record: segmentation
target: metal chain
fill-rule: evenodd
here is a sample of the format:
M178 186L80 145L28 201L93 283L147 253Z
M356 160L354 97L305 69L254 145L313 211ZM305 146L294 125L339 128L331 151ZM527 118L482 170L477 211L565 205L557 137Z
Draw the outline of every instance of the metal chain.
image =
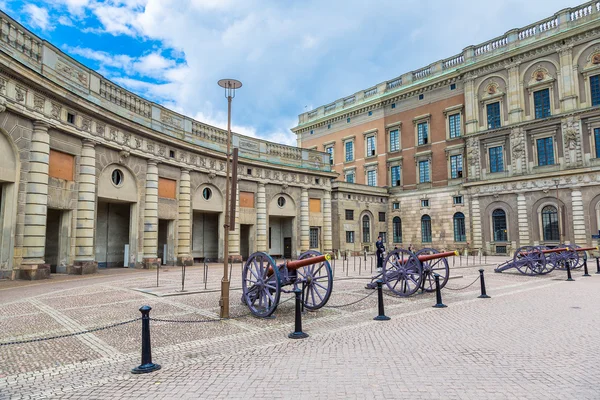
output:
M4 343L0 343L0 346L5 346L10 345L21 344L51 340L56 339L76 336L108 329L128 324L143 319L140 317L134 319L101 327L91 329L79 332L60 335L50 337L33 339L18 341L8 342Z
M324 308L340 308L345 307L356 304L364 300L377 292L376 290L375 290L370 293L362 298L356 301L354 301L350 303L340 305L336 305L324 306Z
M227 318L204 319L202 320L176 320L166 319L154 318L152 317L149 319L157 322L178 323L203 323L223 321L238 319L250 315L250 313L246 313L241 315Z
M466 289L473 285L476 282L480 279L480 276L478 276L473 282L466 286L461 288L451 288L447 286L444 286L444 289L446 289L454 291L458 291Z

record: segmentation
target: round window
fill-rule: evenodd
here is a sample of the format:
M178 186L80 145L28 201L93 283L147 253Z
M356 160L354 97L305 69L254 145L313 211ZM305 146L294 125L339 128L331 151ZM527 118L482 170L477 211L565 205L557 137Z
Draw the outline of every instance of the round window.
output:
M278 198L277 203L280 208L282 208L284 207L286 203L286 199L282 196Z
M123 182L124 177L123 172L119 169L115 169L112 173L111 177L113 184L115 184L117 186L121 186Z
M202 192L203 197L205 200L209 200L212 196L212 192L210 188L206 187L208 188L204 188Z

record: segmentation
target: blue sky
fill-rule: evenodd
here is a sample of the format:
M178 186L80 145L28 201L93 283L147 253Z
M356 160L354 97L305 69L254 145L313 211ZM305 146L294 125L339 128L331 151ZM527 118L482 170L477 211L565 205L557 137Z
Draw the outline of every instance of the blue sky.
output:
M226 127L227 102L216 82L222 78L235 78L244 82L233 103L232 129L240 133L288 144L295 144L295 138L289 129L297 124L298 114L439 60L460 53L464 47L494 38L513 28L520 27L550 16L563 8L576 6L581 2L564 0L502 0L493 2L477 0L314 0L294 1L262 0L58 0L0 0L0 8L38 35L111 80L143 96L196 119L217 126Z

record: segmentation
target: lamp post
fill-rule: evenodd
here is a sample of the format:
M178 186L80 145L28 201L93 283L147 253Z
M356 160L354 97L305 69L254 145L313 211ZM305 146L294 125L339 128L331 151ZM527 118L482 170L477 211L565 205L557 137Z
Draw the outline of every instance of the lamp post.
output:
M221 284L220 315L221 318L229 318L229 293L230 283L228 273L229 249L229 231L235 229L235 226L231 226L229 213L230 191L230 170L231 136L231 106L232 100L235 96L235 91L243 85L240 81L232 79L223 79L218 81L218 85L225 89L225 96L228 101L228 118L227 141L226 185L225 208L225 215L224 230L225 234L224 241L224 272Z

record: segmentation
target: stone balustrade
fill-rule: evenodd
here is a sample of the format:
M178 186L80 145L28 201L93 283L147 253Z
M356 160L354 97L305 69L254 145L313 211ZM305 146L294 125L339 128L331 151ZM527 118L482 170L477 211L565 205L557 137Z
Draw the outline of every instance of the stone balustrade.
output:
M14 21L4 14L0 14L1 25L0 40L9 46L25 56L32 62L39 65L42 59L42 41L31 34Z

